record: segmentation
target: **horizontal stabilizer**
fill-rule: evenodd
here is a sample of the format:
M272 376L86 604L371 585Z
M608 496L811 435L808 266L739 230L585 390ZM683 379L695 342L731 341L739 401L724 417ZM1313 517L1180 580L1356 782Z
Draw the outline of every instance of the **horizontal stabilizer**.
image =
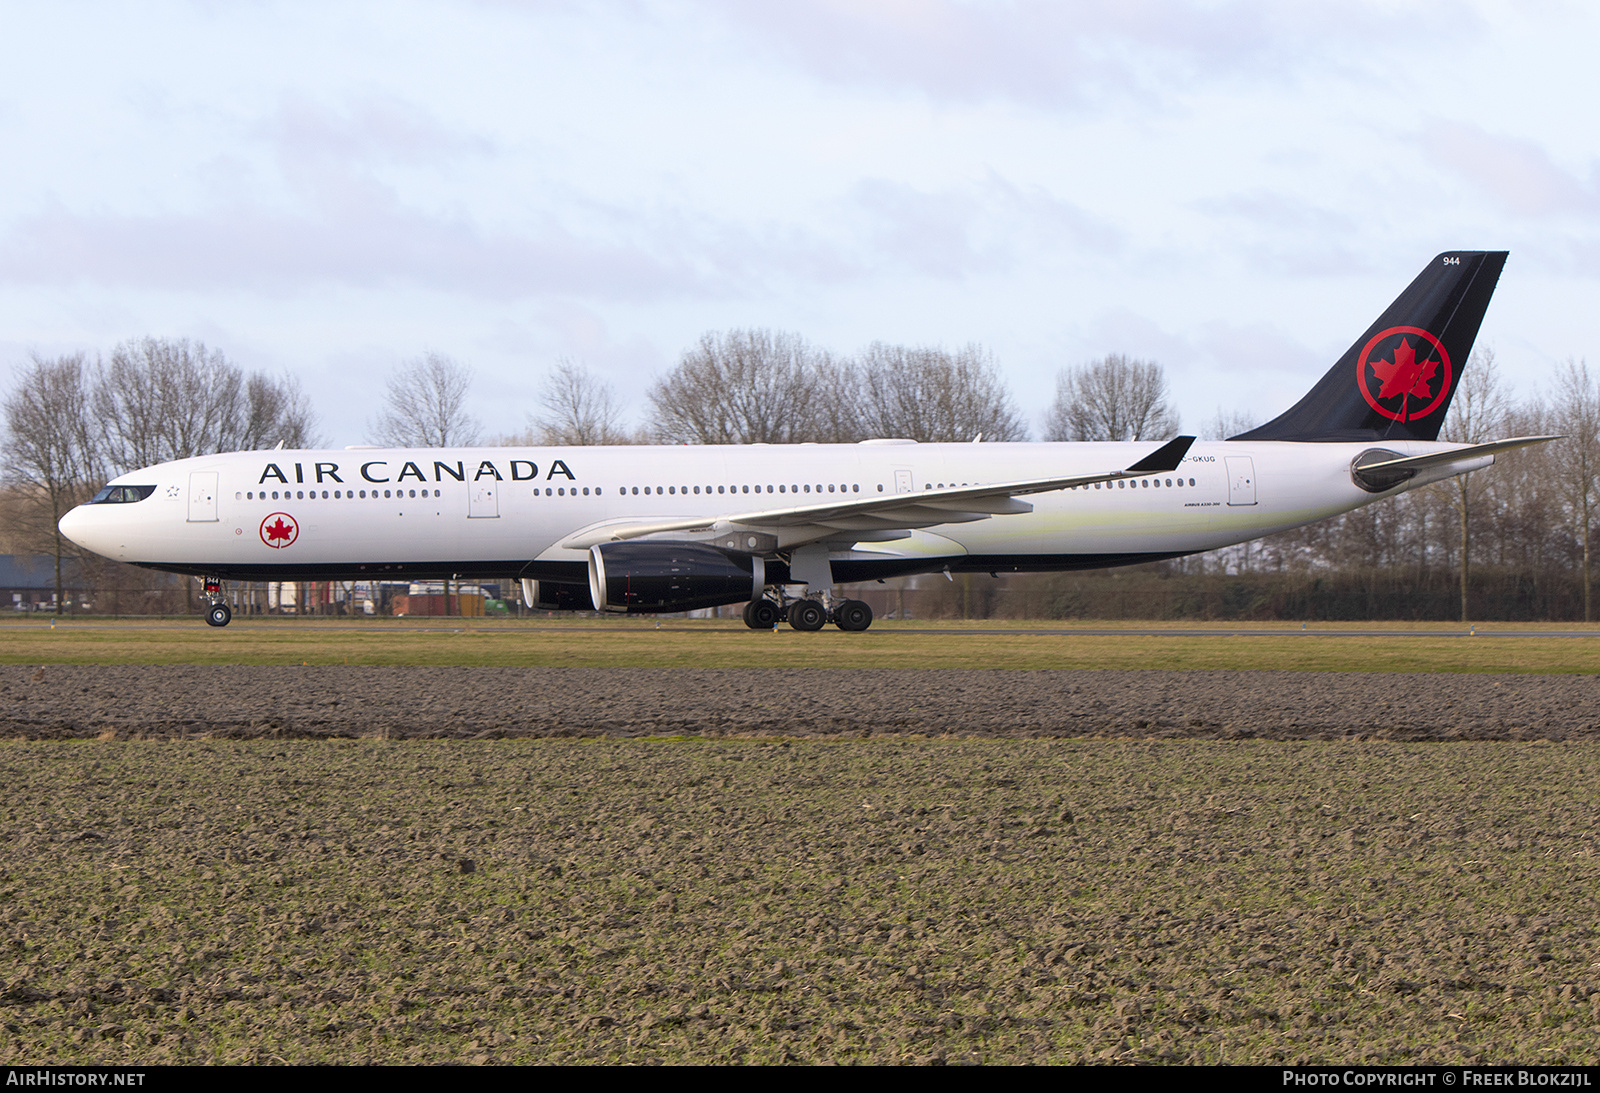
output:
M1371 448L1357 456L1351 467L1351 476L1356 485L1367 492L1383 493L1410 481L1423 471L1443 468L1446 474L1463 474L1492 464L1497 453L1562 438L1551 434L1501 440L1412 456L1404 456L1399 453L1381 448Z
M1447 465L1501 452L1565 438L1560 435L1541 435L1506 439L1458 448L1447 451L1362 464L1361 469L1367 471L1417 470Z

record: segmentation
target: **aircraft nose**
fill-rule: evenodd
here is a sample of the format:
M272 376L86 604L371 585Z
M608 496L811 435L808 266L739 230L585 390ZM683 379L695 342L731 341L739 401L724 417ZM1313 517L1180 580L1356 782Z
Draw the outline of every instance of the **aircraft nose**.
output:
M92 531L93 520L87 506L79 505L67 512L58 523L58 528L62 535L81 547L98 552L99 548L95 544L96 537Z

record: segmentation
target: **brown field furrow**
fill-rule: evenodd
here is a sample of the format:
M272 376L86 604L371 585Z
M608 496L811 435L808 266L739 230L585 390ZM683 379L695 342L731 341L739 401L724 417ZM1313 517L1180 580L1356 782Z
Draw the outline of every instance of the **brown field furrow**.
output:
M0 668L0 737L34 739L115 738L461 738L688 735L718 737L768 736L951 735L1028 738L1063 737L1328 739L1361 736L1403 740L1591 740L1600 738L1600 683L1595 676L1218 671L737 669L53 665Z
M0 1062L9 1063L1106 1062L1592 1063L1600 1025L1600 901L1595 744L943 739L591 740L8 742L0 745Z

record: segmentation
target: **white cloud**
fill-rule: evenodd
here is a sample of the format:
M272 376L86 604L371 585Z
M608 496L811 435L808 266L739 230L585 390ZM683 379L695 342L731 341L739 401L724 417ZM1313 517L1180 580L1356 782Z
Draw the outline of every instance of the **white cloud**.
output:
M1179 91L1196 80L1262 79L1292 83L1312 69L1343 65L1341 50L1359 43L1385 43L1424 27L1433 43L1475 30L1480 22L1470 4L1440 0L1395 4L1352 0L1311 5L1248 0L1196 3L1185 0L1015 0L1009 3L978 3L961 0L816 0L778 4L751 4L738 0L709 0L704 4L770 50L832 81L877 87L913 89L938 100L968 102L1003 99L1047 109L1078 108L1126 97L1145 101Z
M1500 207L1519 216L1540 217L1577 213L1591 216L1600 210L1600 160L1590 161L1587 180L1558 165L1546 149L1529 139L1492 134L1470 123L1436 119L1419 138L1433 160L1489 195Z

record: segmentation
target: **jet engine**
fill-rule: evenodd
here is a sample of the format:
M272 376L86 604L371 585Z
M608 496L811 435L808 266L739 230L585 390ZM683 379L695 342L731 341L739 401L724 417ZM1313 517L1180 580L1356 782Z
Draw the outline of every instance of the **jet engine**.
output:
M524 579L522 583L524 601L529 608L541 610L586 611L594 610L589 588L584 584Z
M763 558L698 542L625 541L600 544L591 548L589 564L590 593L595 604L604 611L634 613L675 612L744 602L761 597L765 582L765 564Z

